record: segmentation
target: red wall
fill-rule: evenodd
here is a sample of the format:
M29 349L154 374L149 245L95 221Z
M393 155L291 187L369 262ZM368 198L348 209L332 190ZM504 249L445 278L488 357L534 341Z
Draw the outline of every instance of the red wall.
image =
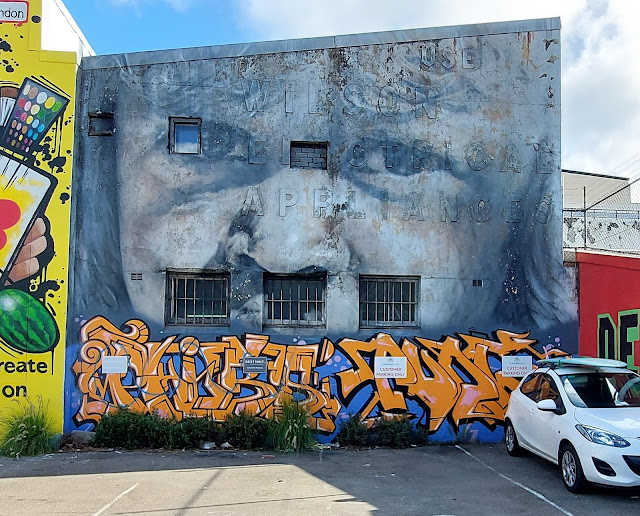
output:
M589 252L577 252L577 259L579 270L579 304L580 336L579 355L620 359L636 367L640 366L640 257L626 255L604 254Z

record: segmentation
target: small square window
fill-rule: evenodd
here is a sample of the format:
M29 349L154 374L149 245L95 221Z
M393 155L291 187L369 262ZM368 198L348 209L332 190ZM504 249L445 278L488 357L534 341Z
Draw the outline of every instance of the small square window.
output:
M201 119L197 118L170 118L170 152L173 154L201 154Z
M165 320L167 325L198 325L227 326L230 320L229 309L230 283L230 275L226 273L204 271L195 273L189 272L167 271L166 313Z
M89 113L89 136L112 136L115 130L114 115L113 113L101 112L97 112L93 113Z
M328 142L302 142L292 141L290 144L290 168L315 169L327 170L327 164Z
M476 279L472 280L472 285L475 287L482 287L483 285L483 280L479 279Z
M264 316L265 326L278 327L325 327L325 309L326 303L325 298L327 278L325 274L306 274L276 275L270 274L264 276Z
M420 281L418 277L394 276L361 276L359 289L360 319L360 327L365 328L392 327L418 327L418 304L419 296L418 287Z

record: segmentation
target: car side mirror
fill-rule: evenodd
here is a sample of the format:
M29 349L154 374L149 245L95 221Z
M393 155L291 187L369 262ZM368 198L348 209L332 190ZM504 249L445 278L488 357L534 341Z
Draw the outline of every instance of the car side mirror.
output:
M556 411L558 408L555 401L551 399L545 399L538 402L537 403L537 407L539 410L546 411Z

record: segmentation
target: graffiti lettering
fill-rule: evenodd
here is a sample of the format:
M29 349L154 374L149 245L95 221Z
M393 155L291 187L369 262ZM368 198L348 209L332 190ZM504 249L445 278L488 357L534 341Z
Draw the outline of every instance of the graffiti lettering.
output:
M618 312L618 325L616 325L611 315L607 313L597 315L597 343L598 357L605 358L616 359L625 362L628 368L636 371L640 370L640 310L635 309Z
M459 334L436 341L416 337L412 340L404 338L399 345L389 334L380 333L368 340L341 339L335 345L326 338L315 344L276 345L267 335L224 336L214 342L201 342L193 337L170 336L161 341L152 342L146 324L139 320L129 320L123 332L103 317L96 317L85 324L81 331L82 346L72 369L83 401L74 417L77 424L97 423L103 415L121 406L144 412L155 412L181 420L185 416L209 416L222 421L227 415L244 410L266 418L272 418L284 396L296 399L307 409L312 427L325 435L337 430L336 420L341 415L358 412L369 425L378 418L407 412L431 432L437 431L447 419L455 428L464 422L480 421L490 427L503 420L510 393L518 385L518 379L503 377L500 371L500 358L505 355L527 354L538 360L546 355L534 349L535 340L528 338L528 334L498 330L493 338ZM376 357L407 358L407 375L402 378L375 378L374 361ZM102 359L109 356L128 356L127 374L102 372ZM267 373L242 373L242 358L246 356L267 357ZM410 412L408 401L416 402L419 410ZM557 349L550 352L551 356L565 353Z

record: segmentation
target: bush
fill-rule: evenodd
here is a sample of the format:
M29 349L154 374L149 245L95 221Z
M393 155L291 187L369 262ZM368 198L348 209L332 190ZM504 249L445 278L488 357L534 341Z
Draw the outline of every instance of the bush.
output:
M34 456L44 454L52 451L51 441L56 432L53 421L48 413L48 406L42 402L42 398L38 396L36 404L27 399L23 402L14 399L17 405L0 413L0 454L14 458L25 456Z
M412 442L413 426L406 415L390 418L380 418L373 427L369 430L369 444L376 446L399 448L408 447Z
M156 413L148 414L134 412L125 407L119 407L116 412L104 415L96 427L94 443L96 446L111 447L120 447L129 449L146 448L158 448L169 447L172 430L171 426L176 422L162 417Z
M339 432L337 436L337 441L343 446L366 446L368 443L368 429L366 424L362 420L361 414L357 413L356 415L351 415L349 419L345 421L341 424Z
M221 428L222 432L222 439L228 441L232 446L244 449L250 449L261 448L265 446L270 424L268 420L258 417L243 410L237 414L230 414L226 419Z
M277 450L286 452L293 451L298 451L310 449L317 444L313 431L308 423L308 415L305 409L298 403L292 400L285 400L281 406L281 413L277 415L269 430L269 440L272 446Z
M167 447L176 448L200 448L204 442L212 442L220 444L222 440L221 424L210 418L204 417L186 417L171 426L170 438L170 442Z

